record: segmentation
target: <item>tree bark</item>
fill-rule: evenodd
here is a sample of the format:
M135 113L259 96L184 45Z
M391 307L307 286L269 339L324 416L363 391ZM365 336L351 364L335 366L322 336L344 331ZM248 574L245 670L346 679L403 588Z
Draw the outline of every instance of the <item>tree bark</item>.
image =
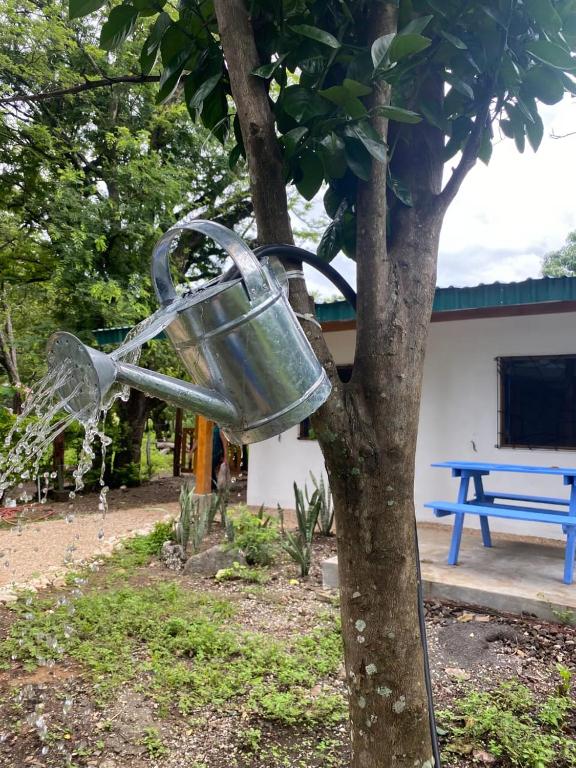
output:
M111 485L116 486L122 485L133 486L141 485L141 454L143 437L149 412L156 403L155 399L147 397L144 393L131 389L129 398L126 402L118 400L118 413L120 420L120 434L115 447L113 468L109 476Z
M9 382L15 391L13 397L13 410L16 414L20 413L22 402L22 383L20 378L16 348L12 323L10 306L8 300L5 287L3 287L1 297L2 321L0 324L0 363L4 368L7 374Z

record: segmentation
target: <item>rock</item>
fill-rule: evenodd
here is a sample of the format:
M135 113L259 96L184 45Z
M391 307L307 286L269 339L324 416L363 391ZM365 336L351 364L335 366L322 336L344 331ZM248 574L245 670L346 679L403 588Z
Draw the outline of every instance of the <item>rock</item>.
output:
M186 560L186 555L183 547L179 544L169 541L165 541L162 546L160 556L162 561L165 563L166 567L172 570L181 570Z
M238 549L230 549L220 545L216 545L200 553L191 556L186 562L184 566L184 573L189 575L193 574L214 577L219 570L231 567L235 561L244 565L246 562L244 555Z

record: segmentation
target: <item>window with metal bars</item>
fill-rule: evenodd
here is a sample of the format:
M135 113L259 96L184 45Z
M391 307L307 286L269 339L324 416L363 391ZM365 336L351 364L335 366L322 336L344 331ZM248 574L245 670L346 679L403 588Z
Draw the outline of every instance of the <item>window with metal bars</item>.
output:
M504 447L564 449L576 449L576 355L558 355L554 356L514 357L498 358L500 385L500 423L499 446Z

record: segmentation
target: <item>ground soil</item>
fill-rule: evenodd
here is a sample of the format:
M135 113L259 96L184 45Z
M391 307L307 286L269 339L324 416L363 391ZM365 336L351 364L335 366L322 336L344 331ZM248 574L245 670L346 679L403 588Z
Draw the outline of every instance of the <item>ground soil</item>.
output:
M300 768L346 768L349 759L346 724L317 726L313 729L281 726L248 718L238 709L225 710L206 707L183 717L175 711L162 718L143 687L125 687L106 709L99 708L86 670L67 660L28 672L16 663L0 675L0 767L38 766L57 768L72 765L84 768L280 768L285 765ZM483 691L515 676L539 695L554 690L554 665L576 666L576 628L525 617L519 618L456 605L428 603L427 622L436 706L443 709L470 686ZM246 630L267 632L278 639L310 631L323 611L336 610L337 595L322 589L320 563L337 552L334 538L317 537L314 547L314 564L308 580L298 579L295 565L281 556L271 570L271 579L262 590L240 582L223 582L171 572L156 558L129 577L138 586L170 580L191 590L224 597L234 602L237 611L235 620ZM110 526L140 526L144 514L155 507L173 510L179 485L169 479L154 487L111 494ZM499 768L498 761L485 762L481 753L456 757L449 765L467 768L489 765ZM35 542L38 547L37 567L41 567L50 526L67 525L61 521L46 522ZM151 728L156 729L162 744L162 754L151 755L145 740ZM331 690L344 692L344 668L322 684ZM37 722L39 707L54 736L51 741L41 740ZM0 641L14 618L8 607L0 607ZM260 730L259 747L255 752L241 735L249 729ZM222 539L218 530L204 542L207 547ZM90 514L87 508L77 516L88 527ZM105 574L106 566L94 575L94 588ZM67 712L65 701L74 702Z
M62 586L66 572L88 559L109 554L124 538L149 531L157 521L175 517L178 513L178 499L182 482L188 482L187 476L179 478L163 477L136 488L111 489L107 495L108 509L105 516L99 508L99 496L96 492L79 494L73 499L57 502L49 498L46 503L18 508L0 527L0 601L13 598L16 590L25 587L42 587L49 583ZM246 483L242 476L234 479L231 498L237 503L245 500Z

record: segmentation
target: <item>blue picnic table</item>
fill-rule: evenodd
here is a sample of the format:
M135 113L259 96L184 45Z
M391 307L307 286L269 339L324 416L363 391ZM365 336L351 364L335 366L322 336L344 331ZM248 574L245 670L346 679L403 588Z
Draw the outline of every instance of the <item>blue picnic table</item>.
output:
M489 523L489 517L536 522L560 525L566 537L564 572L563 582L571 585L573 581L576 546L576 468L571 468L473 462L445 461L431 466L450 469L453 477L461 478L456 502L444 501L432 501L425 504L438 517L454 515L454 524L447 564L457 565L465 514L473 514L479 517L484 547L492 547ZM569 498L564 498L528 495L488 490L484 488L484 479L492 472L550 475L562 477L564 485L570 488ZM474 487L473 498L468 498L471 479ZM548 507L566 507L557 511Z

